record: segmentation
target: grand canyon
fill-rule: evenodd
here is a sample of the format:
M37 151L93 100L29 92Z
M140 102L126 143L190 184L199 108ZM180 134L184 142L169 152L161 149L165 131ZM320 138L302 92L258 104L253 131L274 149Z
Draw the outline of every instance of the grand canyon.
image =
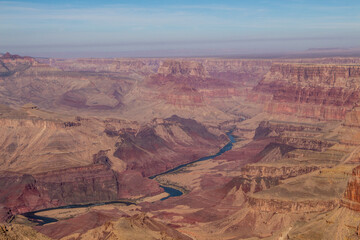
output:
M40 58L4 53L0 58L0 239L196 239L200 240L271 239L360 239L360 105L360 57L262 58L228 58L222 57L186 58Z

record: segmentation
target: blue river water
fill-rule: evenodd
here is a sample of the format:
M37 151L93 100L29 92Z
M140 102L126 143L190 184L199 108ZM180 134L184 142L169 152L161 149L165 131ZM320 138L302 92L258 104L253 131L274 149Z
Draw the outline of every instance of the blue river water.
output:
M161 186L159 186L163 188L165 192L169 194L168 196L161 199L159 200L161 201L165 200L171 197L175 197L183 195L183 192L180 191L176 189L171 187Z
M46 224L51 223L59 221L58 220L54 218L46 217L38 215L36 214L38 213L52 210L61 209L83 208L112 204L120 203L124 204L129 205L135 204L135 203L128 201L116 200L114 201L104 202L98 203L80 204L76 204L63 206L39 210L37 211L29 212L22 214L24 216L29 220L36 223L40 226Z

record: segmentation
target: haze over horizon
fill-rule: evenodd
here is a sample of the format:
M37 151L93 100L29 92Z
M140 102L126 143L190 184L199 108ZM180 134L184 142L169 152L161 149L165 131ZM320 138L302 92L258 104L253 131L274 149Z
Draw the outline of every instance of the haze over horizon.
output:
M262 54L283 53L304 51L310 48L358 48L360 37L360 2L352 1L312 1L306 0L276 1L184 1L180 3L176 1L122 1L57 1L34 0L36 1L0 1L0 31L5 34L0 35L0 52L10 52L23 55L42 57L103 57L198 56L244 54Z

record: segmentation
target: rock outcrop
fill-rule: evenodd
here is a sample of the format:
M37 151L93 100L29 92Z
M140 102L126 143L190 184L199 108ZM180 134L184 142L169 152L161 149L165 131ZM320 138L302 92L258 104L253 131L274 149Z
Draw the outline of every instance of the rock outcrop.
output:
M316 133L321 133L322 127L315 125L305 125L288 123L284 122L280 123L266 121L262 121L259 125L255 132L254 139L268 138L272 138L274 142L279 144L283 146L283 150L286 145L291 148L306 149L316 151L323 151L328 148L334 145L336 142L319 139Z
M18 55L14 54L14 55L9 53L8 51L7 53L6 53L0 57L0 59L5 60L12 60L23 59L28 59L26 60L34 59L28 56L23 57L23 56Z
M7 53L1 56L0 59L0 77L7 77L12 75L17 72L26 70L27 69L36 63L35 59L30 57L24 57L17 55L13 55L7 52Z
M343 199L341 200L341 204L346 207L353 210L358 211L360 211L360 166L359 166L355 168L354 167L351 178L349 180Z

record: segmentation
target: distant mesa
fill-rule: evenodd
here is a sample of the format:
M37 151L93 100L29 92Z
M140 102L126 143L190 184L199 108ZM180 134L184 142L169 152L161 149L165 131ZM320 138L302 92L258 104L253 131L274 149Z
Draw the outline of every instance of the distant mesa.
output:
M9 59L13 60L18 59L25 59L30 58L32 57L26 56L22 56L14 54L16 55L13 55L8 52L5 53L5 54L0 57L0 59Z

